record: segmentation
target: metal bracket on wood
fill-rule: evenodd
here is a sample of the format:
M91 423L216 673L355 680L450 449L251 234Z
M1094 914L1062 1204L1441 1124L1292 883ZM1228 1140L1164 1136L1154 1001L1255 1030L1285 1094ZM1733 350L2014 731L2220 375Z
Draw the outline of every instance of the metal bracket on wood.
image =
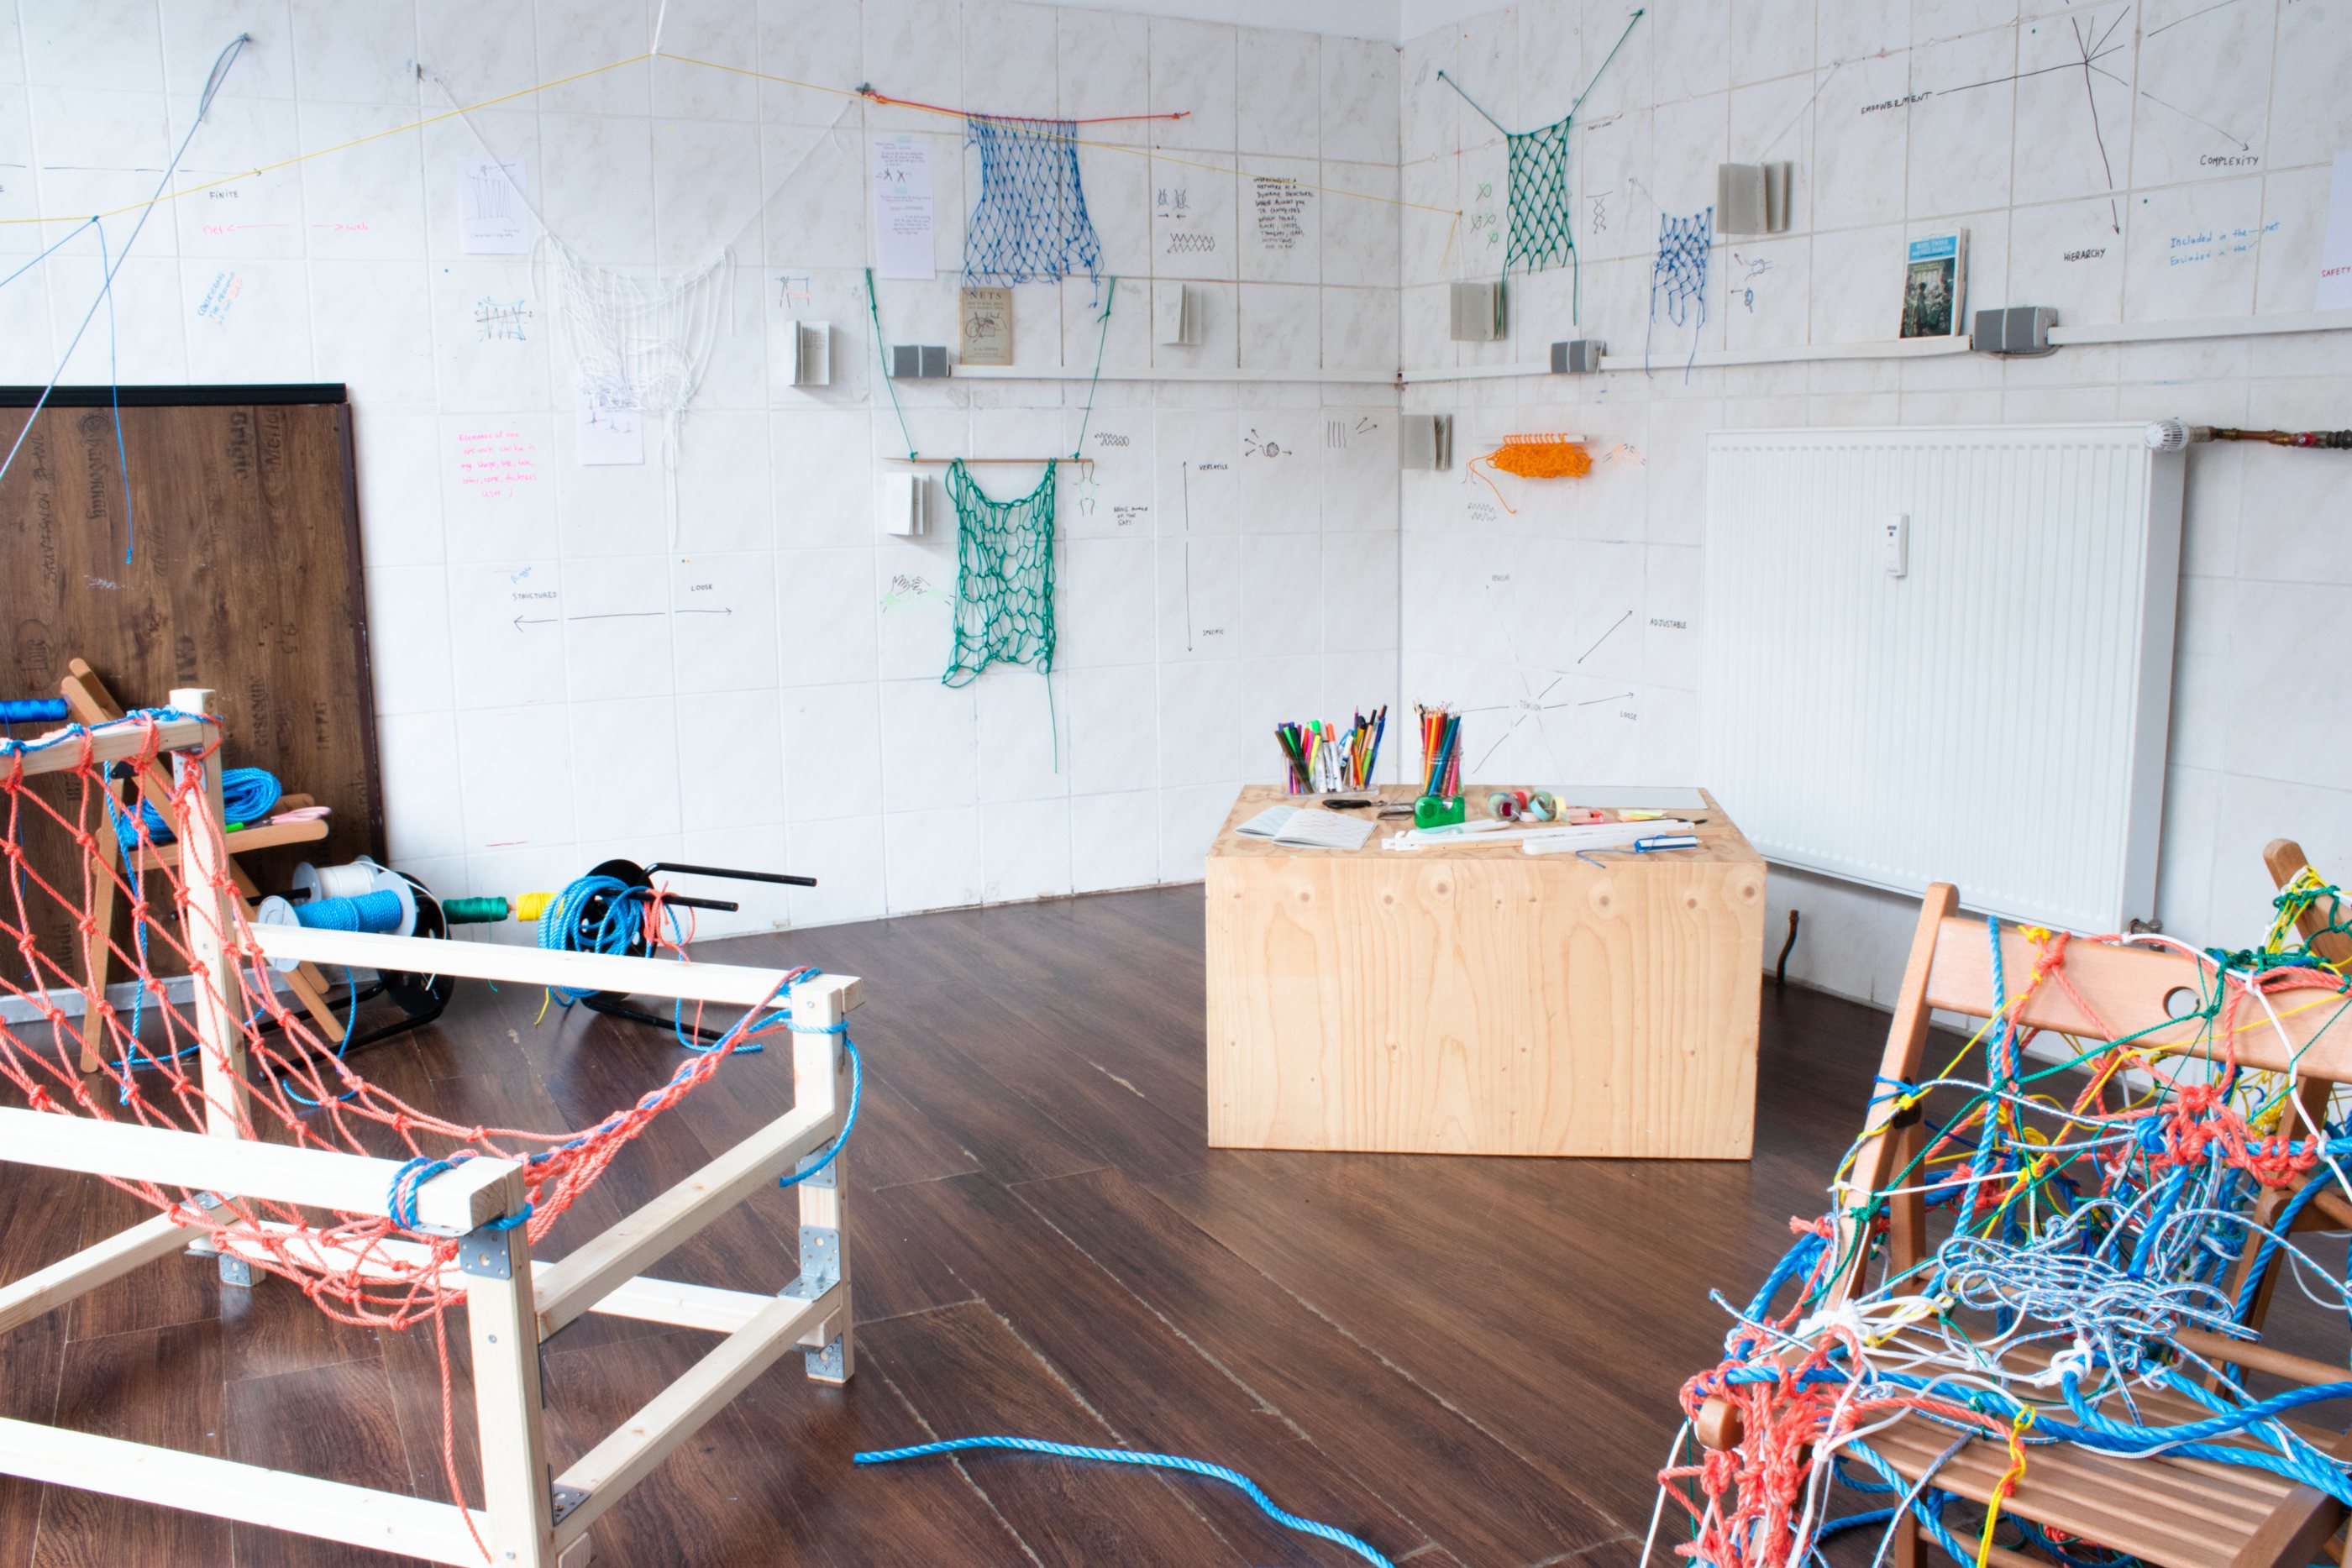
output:
M587 1489L554 1484L551 1488L553 1521L560 1522L572 1511L586 1500L591 1494Z
M844 1381L845 1364L842 1337L837 1335L821 1349L803 1350L805 1372L810 1377L823 1380Z
M223 1284L250 1289L254 1282L253 1268L247 1260L224 1250L211 1236L204 1235L192 1241L184 1252L188 1257L216 1259L217 1275ZM200 1191L193 1196L193 1202L211 1216L226 1207L226 1200L216 1194Z
M839 1281L840 1238L837 1230L828 1228L803 1226L799 1230L800 1275L780 1294L810 1301L821 1295Z
M829 1162L828 1151L823 1149L801 1157L795 1167L798 1178L793 1185L814 1188L831 1188L836 1186L838 1162L824 1163L822 1169L811 1169L821 1162Z
M511 1260L505 1231L485 1224L459 1239L457 1258L459 1271L471 1276L499 1280L512 1280Z

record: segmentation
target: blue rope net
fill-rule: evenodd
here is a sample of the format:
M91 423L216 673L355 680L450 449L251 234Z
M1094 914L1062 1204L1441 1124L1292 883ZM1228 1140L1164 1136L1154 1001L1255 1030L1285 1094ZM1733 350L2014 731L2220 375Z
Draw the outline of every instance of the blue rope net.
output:
M946 483L959 518L959 570L954 608L954 654L941 683L952 688L971 684L991 663L1034 664L1041 674L1050 674L1055 640L1053 603L1056 473L1051 465L1030 495L1002 503L987 497L961 460L950 464Z
M1711 205L1683 219L1661 214L1659 245L1653 269L1650 317L1653 327L1662 308L1674 327L1693 326L1692 354L1695 360L1698 336L1707 319L1705 297L1713 237ZM1647 338L1645 334L1645 365L1647 357Z
M971 115L967 117L968 144L979 148L981 162L980 191L967 226L963 278L967 285L1058 280L1081 270L1098 283L1101 271L1100 245L1086 206L1077 161L1074 122Z

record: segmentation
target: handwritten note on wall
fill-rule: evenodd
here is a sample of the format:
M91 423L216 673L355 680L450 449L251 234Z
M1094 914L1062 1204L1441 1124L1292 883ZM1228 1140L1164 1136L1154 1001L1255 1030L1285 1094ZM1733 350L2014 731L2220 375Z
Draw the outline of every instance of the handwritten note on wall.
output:
M879 278L928 280L936 277L933 246L933 190L928 141L910 135L873 138L872 190L876 273Z
M1296 180L1257 175L1254 180L1256 223L1259 241L1265 250L1294 251L1304 234L1304 215L1316 193Z
M459 432L456 439L458 483L463 492L485 501L512 500L527 487L540 483L536 444L516 430L488 425Z

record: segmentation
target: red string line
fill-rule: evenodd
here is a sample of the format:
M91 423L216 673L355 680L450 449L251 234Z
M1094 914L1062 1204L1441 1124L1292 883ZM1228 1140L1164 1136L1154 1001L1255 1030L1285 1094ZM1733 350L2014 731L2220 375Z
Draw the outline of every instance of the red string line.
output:
M919 101L888 97L867 84L861 84L856 90L860 95L880 105L909 108L947 116L1007 120L1024 120L1076 125L1087 125L1157 120L1177 120L1188 117L1190 110L1154 114L1119 115L1071 119L1055 116L1017 116L953 109Z

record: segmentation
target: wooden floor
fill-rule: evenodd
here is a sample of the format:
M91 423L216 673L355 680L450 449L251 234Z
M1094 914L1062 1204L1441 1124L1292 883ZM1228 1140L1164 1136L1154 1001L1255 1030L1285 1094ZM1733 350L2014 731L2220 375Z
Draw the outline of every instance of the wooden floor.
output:
M1649 1512L1680 1380L1717 1358L1724 1325L1706 1291L1745 1294L1789 1242L1788 1218L1821 1212L1825 1173L1857 1125L1885 1019L1817 993L1766 990L1756 1159L1732 1166L1206 1152L1203 1136L1202 890L1187 887L823 929L706 946L703 957L809 963L868 977L852 1033L865 1058L865 1107L847 1159L860 1371L845 1390L808 1384L793 1357L768 1375L595 1528L604 1564L1342 1565L1352 1555L1282 1531L1214 1484L1019 1456L854 1469L853 1450L986 1432L1174 1451L1239 1468L1292 1510L1340 1526L1421 1568L1631 1563ZM282 1283L226 1290L199 1261L170 1260L0 1340L0 1413L444 1498L439 1378L430 1338L338 1327ZM373 1079L445 1114L545 1129L586 1124L669 1073L678 1053L665 1034L576 1012L532 1026L541 998L465 982L442 1027L354 1059ZM123 1568L396 1562L254 1528L0 1479L0 1563ZM788 1054L742 1058L635 1143L550 1240L552 1256L790 1104ZM591 1317L550 1343L544 1370L560 1469L703 1351L709 1336ZM0 1166L0 1278L13 1278L142 1217L130 1200L98 1183ZM679 1250L665 1274L772 1291L793 1277L793 1202L772 1194ZM465 1406L453 1441L471 1467Z

